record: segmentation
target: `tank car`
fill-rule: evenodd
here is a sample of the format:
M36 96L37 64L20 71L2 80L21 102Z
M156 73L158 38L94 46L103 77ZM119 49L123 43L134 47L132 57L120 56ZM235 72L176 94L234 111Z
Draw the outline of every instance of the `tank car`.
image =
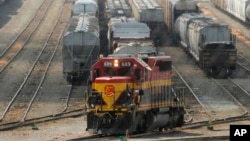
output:
M120 17L114 17L116 18L111 18L108 25L108 32L107 36L108 40L108 44L110 53L113 53L113 50L117 47L119 43L124 42L128 43L132 41L143 41L150 40L150 28L145 23L137 22L134 18Z
M161 32L164 26L164 18L163 11L159 4L158 4L156 0L128 0L129 3L132 9L133 16L137 21L146 23L150 28L151 30L151 39L155 40L155 39L160 37L162 32Z
M213 4L220 9L232 15L243 22L245 22L249 23L250 21L250 0L211 0L212 5Z
M111 134L121 134L139 132L143 132L155 130L161 130L164 128L173 128L182 126L184 122L184 94L183 90L172 88L172 62L170 56L146 55L118 54L113 54L99 59L91 68L91 82L89 86L89 90L86 96L87 131L93 134L98 134L102 135Z
M175 39L180 42L180 43L186 52L187 51L189 50L189 36L187 36L187 34L189 27L188 27L191 21L192 23L192 20L197 19L209 19L213 20L209 17L204 15L205 14L197 13L185 13L183 14L176 19L175 23L175 27L174 31L175 35Z
M212 19L205 16L202 17L200 14L186 13L179 17L176 21L176 25L175 29L178 29L181 39L187 50L198 63L201 68L211 76L215 76L222 77L231 75L236 68L236 59L237 51L235 47L235 38L232 34L230 29L227 24L220 23ZM187 28L186 31L182 29Z
M97 0L77 0L73 5L71 13L72 17L74 15L84 14L88 14L89 15L98 17L99 11L98 3Z
M62 58L63 60L63 72L66 77L68 82L71 82L76 79L79 78L87 77L89 75L87 75L91 66L97 59L99 55L100 50L99 31L99 27L98 20L96 17L87 15L80 15L78 16L73 16L71 19L70 24L63 38Z
M174 27L175 29L174 23L175 25L175 20L184 13L197 12L198 12L198 9L197 4L195 0L160 0L160 6L162 7L164 15L164 18L167 30L170 33L174 33Z

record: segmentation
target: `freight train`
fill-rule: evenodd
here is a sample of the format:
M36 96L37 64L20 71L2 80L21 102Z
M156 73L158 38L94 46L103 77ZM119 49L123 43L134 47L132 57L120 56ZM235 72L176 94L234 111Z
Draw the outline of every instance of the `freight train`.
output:
M234 16L235 17L239 20L245 23L249 23L250 21L250 0L210 0L210 2L218 8L225 12L229 13L229 14Z
M115 14L109 17L107 37L108 39L109 53L106 57L102 56L99 59L91 68L90 78L86 95L87 131L93 134L105 135L114 134L120 134L151 131L157 129L159 130L171 128L180 127L184 124L184 90L176 88L172 85L172 78L173 74L172 69L172 62L171 57L166 55L162 52L159 52L152 39L151 40L150 28L146 23L138 21L137 19L128 15L120 15L121 12L117 12L120 14Z
M198 11L196 2L192 0L160 0L161 5L162 8L167 11L164 12L166 25L169 30L173 35L177 41L181 44L186 52L192 56L200 67L209 76L217 77L221 77L221 78L230 76L236 68L236 64L237 52L235 45L235 38L232 34L227 24L217 22L217 21L202 14Z

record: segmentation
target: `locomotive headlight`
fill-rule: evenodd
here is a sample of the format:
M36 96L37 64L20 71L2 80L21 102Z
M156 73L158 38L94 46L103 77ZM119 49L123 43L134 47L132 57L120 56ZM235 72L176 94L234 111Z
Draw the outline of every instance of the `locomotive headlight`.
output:
M119 60L114 60L114 67L118 67L119 66L118 61Z

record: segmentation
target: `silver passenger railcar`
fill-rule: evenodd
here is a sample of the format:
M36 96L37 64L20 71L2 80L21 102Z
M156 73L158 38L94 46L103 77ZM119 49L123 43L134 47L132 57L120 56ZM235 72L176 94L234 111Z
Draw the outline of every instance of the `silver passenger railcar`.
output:
M198 62L199 66L207 72L211 76L217 76L222 77L231 75L236 68L236 59L237 51L235 47L235 38L232 34L230 29L227 24L220 23L212 19L205 16L197 15L190 13L188 13L181 15L177 21L175 29L178 29L180 35L185 36L184 41L181 37L181 42L186 42L186 47L189 54ZM188 29L182 30L184 26ZM188 21L189 22L180 23L184 21ZM187 25L181 25L185 23Z
M98 1L96 0L76 0L73 5L71 13L72 17L73 15L86 14L93 16L96 16L97 17L99 13Z
M98 20L96 17L87 15L81 15L77 16L73 16L71 20L70 24L63 38L63 46L62 50L63 64L63 72L68 82L72 82L74 80L78 78L83 78L88 76L88 74L89 70L93 63L95 63L98 58L100 50L99 31L99 25Z
M249 23L250 21L250 0L211 0L211 3L220 9L232 15L243 22L245 22Z

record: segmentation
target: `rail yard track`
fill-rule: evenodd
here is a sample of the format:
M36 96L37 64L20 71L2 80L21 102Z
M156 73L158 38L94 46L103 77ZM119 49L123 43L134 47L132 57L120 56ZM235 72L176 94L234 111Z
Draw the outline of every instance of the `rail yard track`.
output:
M249 75L250 69L250 60L242 55L240 54L238 54L237 64L241 67L245 69L248 73Z
M143 139L143 140L148 141L166 140L173 141L184 141L182 140L189 141L196 141L214 140L218 141L223 140L228 140L228 136L221 135L205 136L200 135L186 136L185 135L181 136L180 137L181 132L172 130L170 131L158 132L154 132L138 134L123 136L123 135L105 136L101 137L97 135L95 135L84 137L70 139L70 141L80 141L85 140L92 141L96 141L101 139L102 141L117 140L124 140L135 141Z
M46 13L48 8L52 1L50 0L46 0L48 1L44 1L35 15L31 20L29 24L25 28L10 45L1 53L0 64L0 72L2 72L6 67L15 57L29 40L32 36L41 23Z
M41 111L47 111L47 109L41 106L36 106L32 111L33 106L37 99L41 100L46 97L49 98L51 94L41 92L46 78L51 64L58 48L62 36L65 28L67 24L68 18L70 15L71 2L65 1L59 10L57 11L59 14L54 23L53 28L48 35L46 40L41 50L38 54L34 62L31 66L23 81L19 85L15 93L5 108L1 116L0 121L0 130L5 130L14 128L29 124L35 122L42 122L50 120L55 119L71 116L81 115L83 109L82 105L83 99L79 99L79 95L83 93L78 90L84 90L84 86L78 86L81 88L77 88L77 86L69 86L68 94L66 91L64 96L68 95L67 96L62 104L57 104L59 105L57 109L59 112L52 114L49 111L39 115L35 114L28 114L34 111L41 113ZM1 60L8 60L5 65L2 65L4 69L14 58L18 54L25 44L27 44L31 37L32 33L35 33L41 23L43 18L46 14L47 11L52 4L52 1L48 1L50 0L44 2L40 8L41 12L36 13L43 13L42 15L38 14L33 18L40 21L34 25L33 20L19 36L2 56ZM24 43L17 49L15 45L21 41ZM37 98L42 94L43 94L42 98ZM10 55L12 57L12 59L9 59ZM77 96L74 98L75 93Z
M56 80L51 80L48 71L56 71L51 67L60 66L53 62L54 57L59 50L60 41L70 13L71 1L66 0L61 10L58 11L60 14L51 31L46 37L42 51L36 52L37 57L22 81L15 82L14 88L16 92L15 95L10 94L6 97L11 98L8 102L8 104L4 104L4 112L1 112L0 131L8 130L27 125L31 125L35 123L45 122L59 119L84 115L84 92L86 86L69 85L63 82L56 83ZM228 124L235 121L239 121L250 120L249 112L250 108L249 99L250 101L249 91L242 86L237 73L233 78L223 79L219 79L207 78L192 61L190 61L186 55L184 59L175 54L171 56L181 59L181 62L173 61L179 65L174 65L175 77L174 82L177 87L186 87L186 111L185 124L182 129L190 129L207 126L207 123L214 125L224 123ZM38 11L26 28L17 37L0 55L0 75L4 75L6 71L11 70L10 64L14 62L21 50L25 50L24 46L28 44L39 29L49 10L53 2L52 0L45 0L40 7L41 11ZM158 139L175 140L228 140L228 136L201 136L197 135L193 136L190 135L181 137L181 133L177 130L157 132L138 135L134 135L129 136L129 140L151 140L154 138ZM239 54L237 62L241 70L244 70L244 76L248 75L250 68L248 56ZM87 137L71 139L72 140L100 140L100 136L89 136ZM125 137L116 136L109 137L101 137L101 140L117 140ZM51 86L61 90L56 93L49 93ZM40 104L38 103L45 100L47 105ZM45 111L53 105L53 108L49 111ZM173 49L177 52L182 52L180 50ZM196 76L191 78L188 76ZM52 104L52 101L57 104Z

